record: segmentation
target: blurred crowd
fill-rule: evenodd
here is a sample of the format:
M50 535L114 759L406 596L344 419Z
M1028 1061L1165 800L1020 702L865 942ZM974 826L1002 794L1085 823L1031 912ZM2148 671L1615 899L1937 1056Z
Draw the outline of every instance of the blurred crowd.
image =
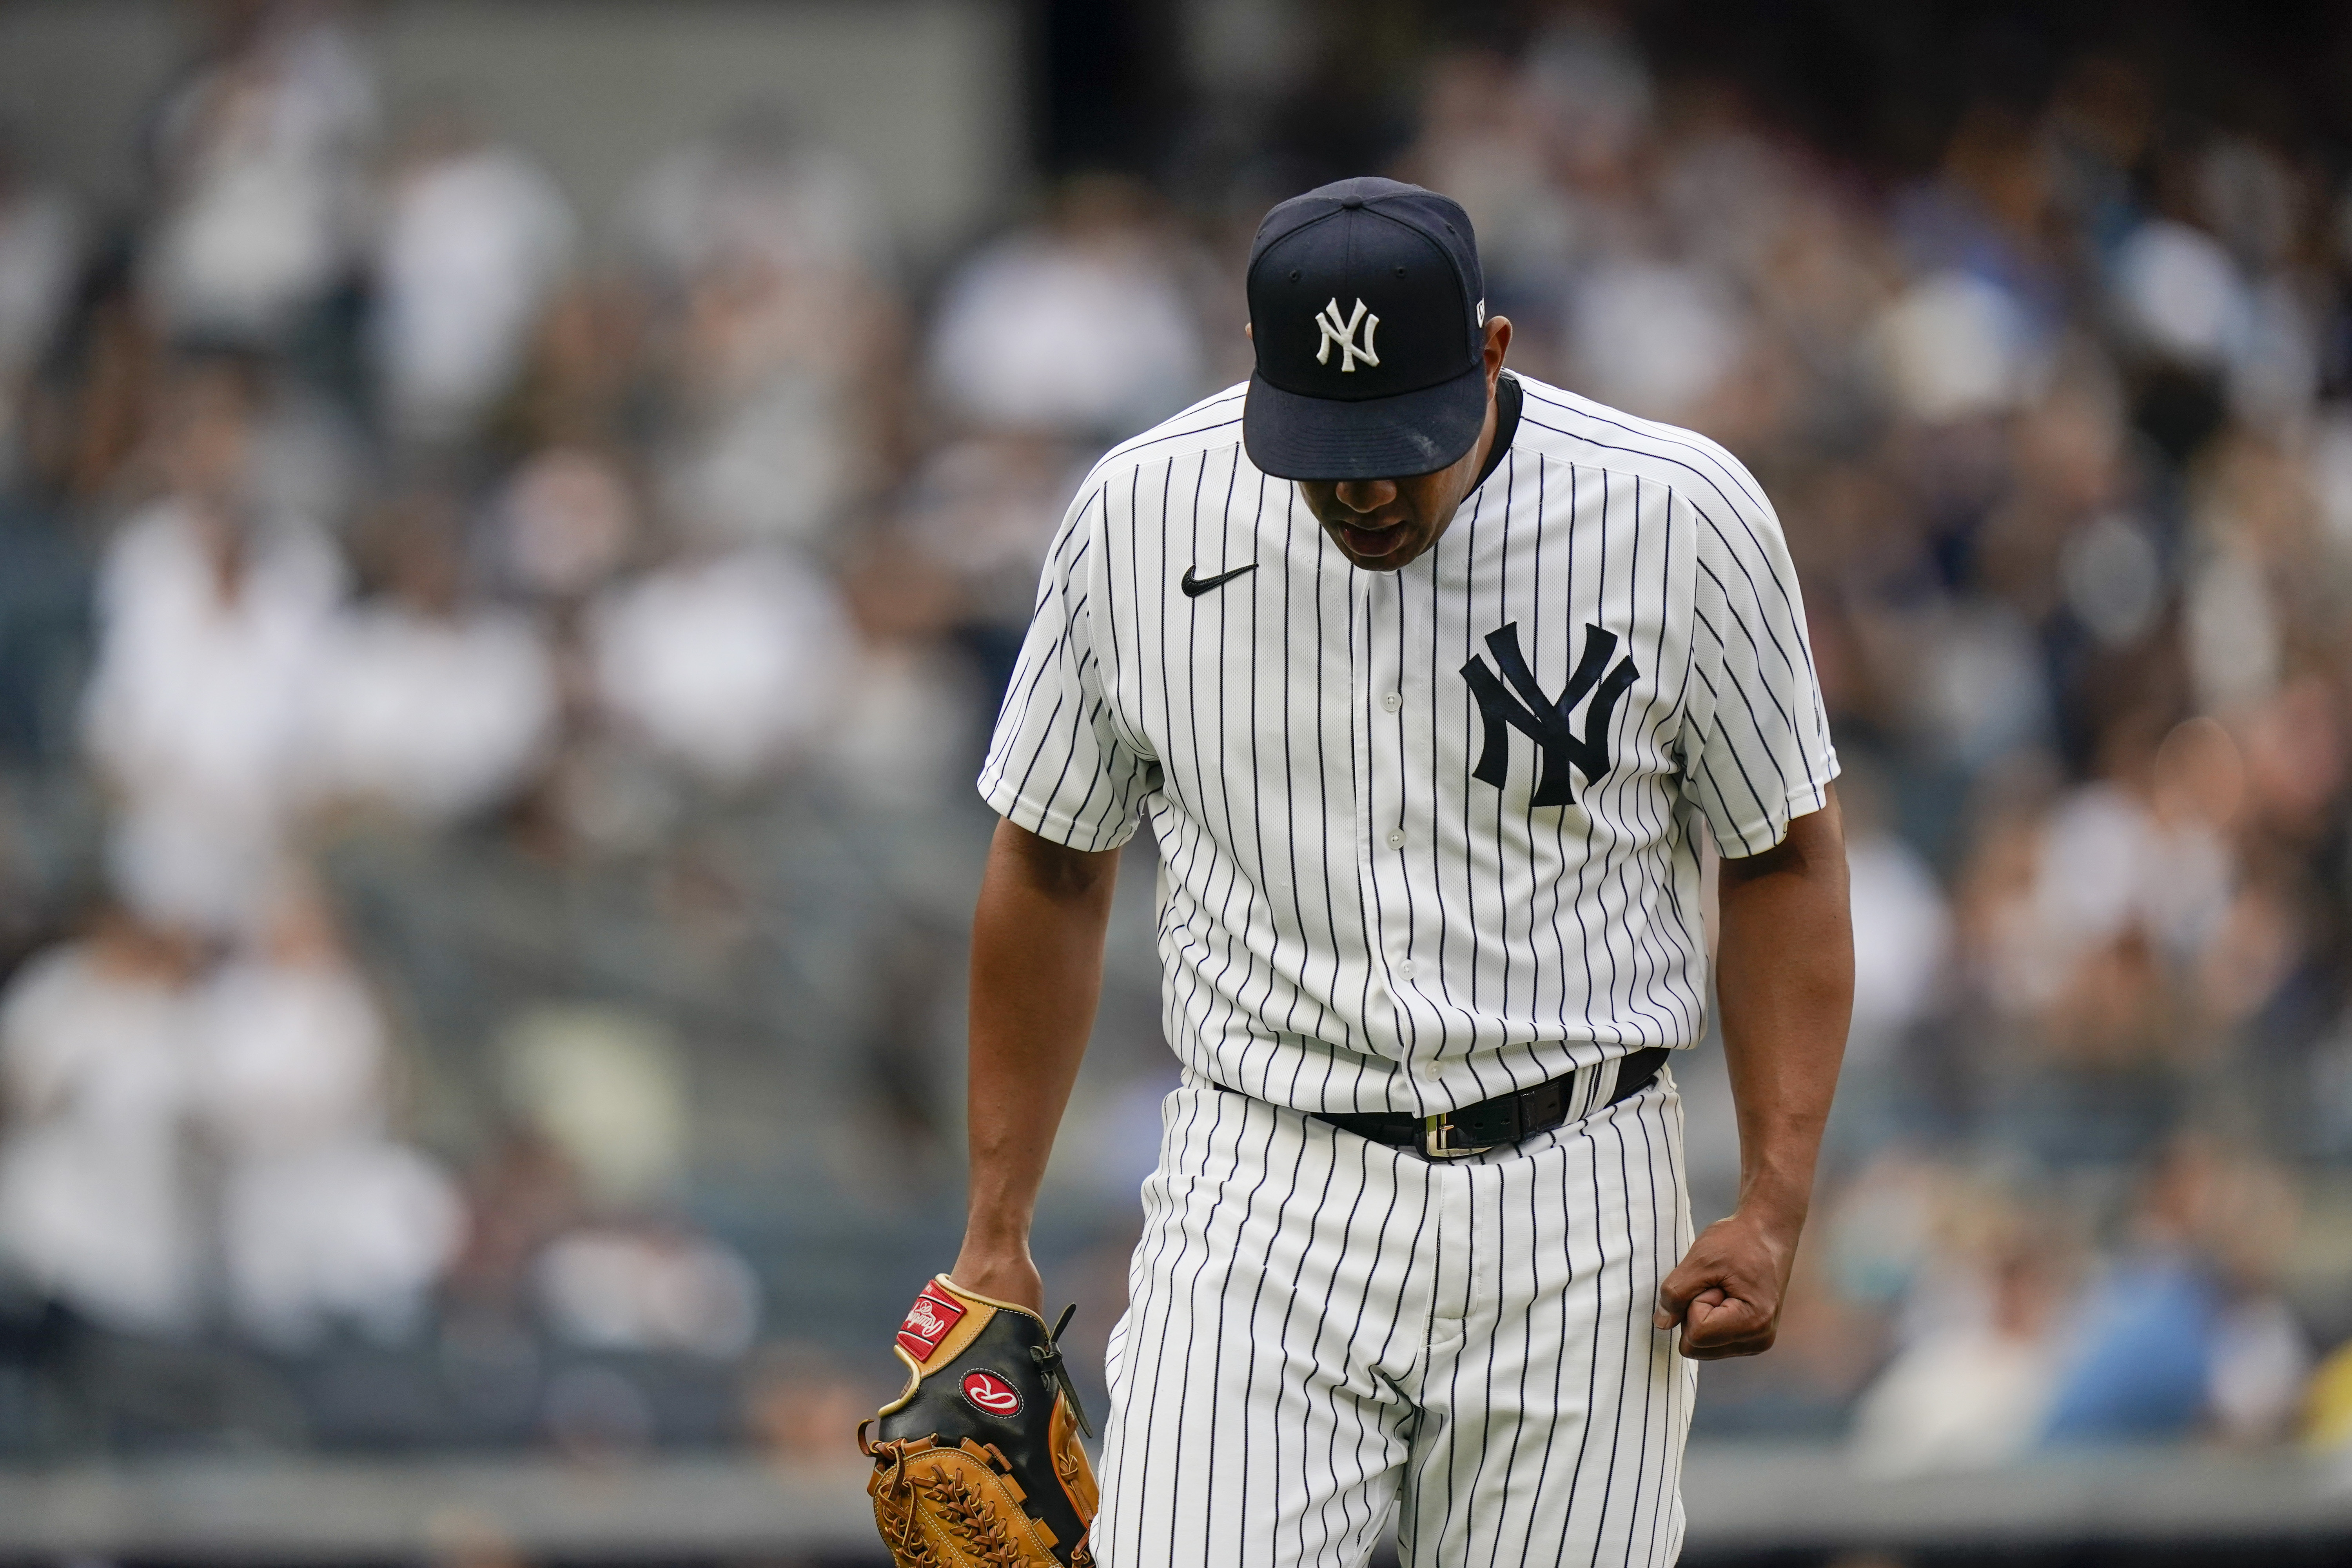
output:
M149 114L145 197L119 214L0 157L0 1452L239 1427L285 1441L633 1443L761 1436L791 1456L830 1453L873 1389L826 1347L866 1341L904 1294L908 1226L951 1239L955 1194L961 941L988 824L968 784L1067 491L1103 447L1247 372L1238 268L1275 184L1072 176L940 264L903 256L865 172L773 106L744 106L649 160L626 201L592 224L537 162L453 102L386 124L364 33L332 7L243 8ZM1889 182L1767 122L1732 86L1654 61L1622 26L1567 10L1513 48L1432 58L1391 171L1464 202L1525 372L1722 439L1758 473L1788 528L1845 772L1859 973L1854 1026L1814 1226L1778 1352L1708 1373L1700 1431L1846 1436L1886 1471L2003 1462L2049 1444L2157 1439L2352 1446L2352 186L2325 149L2172 114L2147 71L2089 53L2036 100L1971 103L1926 174ZM1112 1085L1094 1125L1146 1127L1162 1078L1146 954L1106 1005ZM1070 1180L1114 1280L1136 1152L1108 1135ZM1725 1199L1735 1154L1705 1064L1692 1062L1693 1168L1702 1209Z
M1520 324L1514 358L1593 396L1715 435L1755 468L1788 528L1845 773L1857 952L1856 1012L1815 1230L1780 1352L1710 1375L1701 1429L1849 1431L1866 1463L1891 1470L1999 1462L2047 1444L2207 1436L2242 1443L2352 1431L2344 1363L2311 1384L2320 1355L2352 1331L2352 1247L2341 1211L2346 1146L2347 722L2352 705L2352 192L2321 152L2169 114L2148 74L2117 57L2072 60L2042 101L1970 103L1927 177L1876 189L1824 150L1772 134L1717 84L1655 76L1622 32L1570 19L1516 59L1470 54L1433 73L1409 171L1465 200L1480 229L1492 304Z

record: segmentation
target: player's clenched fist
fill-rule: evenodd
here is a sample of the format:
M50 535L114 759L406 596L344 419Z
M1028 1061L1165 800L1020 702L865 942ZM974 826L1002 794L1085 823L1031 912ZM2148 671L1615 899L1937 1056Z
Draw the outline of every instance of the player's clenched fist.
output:
M1771 1348L1795 1251L1793 1236L1784 1240L1762 1223L1734 1215L1704 1230L1681 1262L1662 1282L1653 1324L1661 1331L1682 1328L1681 1353L1691 1359L1705 1361L1756 1354Z

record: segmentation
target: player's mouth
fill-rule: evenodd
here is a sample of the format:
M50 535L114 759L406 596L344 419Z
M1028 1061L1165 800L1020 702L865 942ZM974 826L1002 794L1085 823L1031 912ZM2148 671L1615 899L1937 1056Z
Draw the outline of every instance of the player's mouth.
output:
M1350 553L1369 559L1383 558L1399 551L1408 541L1412 530L1401 522L1380 528L1366 528L1342 523L1333 525Z

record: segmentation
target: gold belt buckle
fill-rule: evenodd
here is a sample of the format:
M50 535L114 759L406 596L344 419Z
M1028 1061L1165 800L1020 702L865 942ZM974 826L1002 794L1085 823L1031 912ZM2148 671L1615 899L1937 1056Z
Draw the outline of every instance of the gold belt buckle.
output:
M1454 1147L1447 1141L1454 1130L1447 1112L1423 1116L1421 1143L1423 1157L1430 1160L1446 1160L1468 1157L1486 1152L1496 1145Z

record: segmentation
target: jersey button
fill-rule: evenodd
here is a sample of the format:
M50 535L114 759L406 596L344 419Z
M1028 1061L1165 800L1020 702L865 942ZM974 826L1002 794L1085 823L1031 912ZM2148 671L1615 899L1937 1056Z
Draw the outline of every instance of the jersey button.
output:
M1399 962L1394 967L1395 973L1402 979L1411 980L1413 976L1415 966L1413 961L1407 959Z
M1386 845L1392 849L1401 849L1406 843L1406 835L1402 828L1391 830L1386 837Z
M1391 693L1381 698L1381 706L1388 712L1394 713L1400 710L1402 704L1402 694Z

